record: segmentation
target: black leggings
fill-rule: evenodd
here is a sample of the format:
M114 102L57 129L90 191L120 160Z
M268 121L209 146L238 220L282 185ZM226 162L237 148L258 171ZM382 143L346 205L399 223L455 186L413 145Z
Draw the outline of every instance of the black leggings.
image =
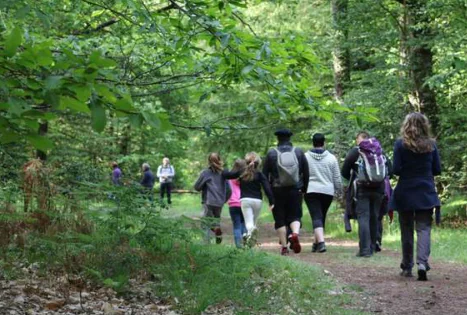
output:
M325 226L326 215L329 208L331 204L333 199L332 195L323 194L319 193L306 193L305 196L305 201L312 219L313 229L320 228L320 227L324 228Z

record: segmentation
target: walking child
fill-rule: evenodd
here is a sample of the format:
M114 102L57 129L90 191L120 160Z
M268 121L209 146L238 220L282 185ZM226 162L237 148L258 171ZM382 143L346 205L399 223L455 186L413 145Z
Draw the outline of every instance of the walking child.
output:
M213 231L216 236L216 243L219 244L222 242L222 231L220 227L220 219L222 208L226 200L226 179L233 179L238 177L240 173L238 172L230 172L224 169L223 161L218 153L210 153L208 157L208 168L202 171L194 186L195 190L202 192L202 202L204 210L204 216L206 219L206 235L208 242L210 238L210 230Z
M233 226L233 232L234 236L235 244L237 248L243 248L243 235L247 233L247 232L241 206L241 194L240 181L237 179L231 179L228 183L230 186L231 191L231 195L228 201L229 211ZM246 166L245 160L241 159L237 159L233 165L232 172L243 172Z
M261 160L258 154L254 152L249 152L245 157L246 167L240 178L241 202L241 206L247 232L246 237L247 243L250 247L256 245L258 232L257 227L257 223L262 205L262 193L261 188L263 189L268 198L270 211L274 206L274 198L268 181L265 175L259 171Z

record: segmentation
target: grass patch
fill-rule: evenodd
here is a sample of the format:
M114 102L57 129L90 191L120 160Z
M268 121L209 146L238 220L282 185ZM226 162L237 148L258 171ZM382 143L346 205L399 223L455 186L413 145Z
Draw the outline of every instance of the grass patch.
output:
M436 260L461 263L467 264L467 248L464 244L467 237L467 229L464 227L452 228L447 225L443 224L440 227L433 225L432 234L432 248L431 257ZM349 233L345 232L342 215L344 210L338 208L334 202L330 208L326 223L326 236L331 238L358 241L358 226L357 221L352 220L353 231ZM174 202L174 208L170 210L170 215L181 216L179 215L199 216L201 212L200 196L196 195L185 195L181 196L177 196ZM383 247L400 252L400 230L398 222L398 215L396 211L394 215L394 221L391 225L387 217L385 219L384 224ZM311 219L305 204L303 204L303 213L302 222L305 233L312 234L312 226ZM259 220L259 224L273 222L272 214L267 208L267 202L264 202ZM229 218L228 209L226 205L221 217ZM343 252L343 255L355 254L354 249Z
M199 314L208 307L214 305L231 305L235 314L289 314L293 313L304 314L360 314L359 312L345 308L351 301L350 296L342 291L334 282L323 273L322 269L305 263L255 250L237 250L222 246L205 246L193 244L188 246L182 251L174 251L164 257L164 263L152 266L152 271L159 280L154 288L157 294L179 302L179 307L185 314Z

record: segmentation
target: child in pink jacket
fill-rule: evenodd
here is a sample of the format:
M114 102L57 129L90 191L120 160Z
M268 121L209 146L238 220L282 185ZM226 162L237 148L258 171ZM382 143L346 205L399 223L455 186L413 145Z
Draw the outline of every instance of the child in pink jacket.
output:
M237 179L233 179L228 181L231 191L231 195L227 202L229 206L229 210L232 221L235 244L237 248L243 248L243 236L246 232L245 221L242 213L240 197L241 197L240 183ZM232 172L239 172L244 170L245 166L245 161L241 159L237 159L233 167Z

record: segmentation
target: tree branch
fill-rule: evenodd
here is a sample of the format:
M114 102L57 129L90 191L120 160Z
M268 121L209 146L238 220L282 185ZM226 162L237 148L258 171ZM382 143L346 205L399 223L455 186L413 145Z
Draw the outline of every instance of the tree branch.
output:
M119 16L124 19L130 23L134 25L140 25L124 14L118 11L117 11L110 7L97 3L87 0L80 0L90 5L99 7L110 11L116 15Z
M251 26L251 25L244 21L241 16L240 16L234 12L232 12L232 15L238 19L241 23L249 28L249 29L253 34L253 35L257 36L257 35Z
M92 29L87 29L80 31L75 31L71 34L76 35L84 35L99 31L107 27L117 23L119 20L113 18L110 20L102 23L96 27Z

